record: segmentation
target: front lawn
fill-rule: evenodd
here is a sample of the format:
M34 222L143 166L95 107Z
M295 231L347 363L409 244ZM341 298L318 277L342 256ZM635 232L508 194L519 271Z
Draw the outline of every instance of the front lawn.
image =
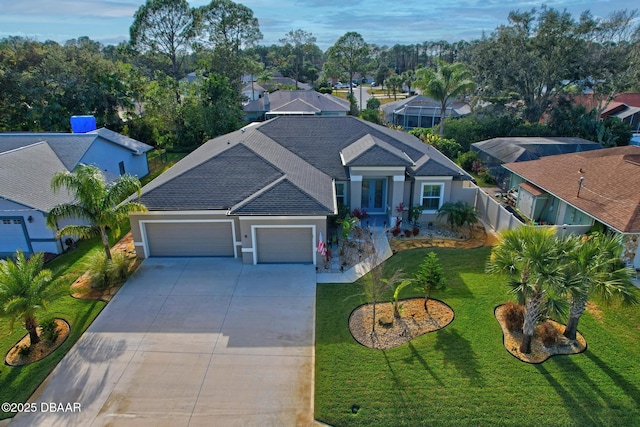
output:
M589 345L583 354L568 356L555 356L540 365L525 364L512 356L503 347L501 330L493 314L493 308L511 298L499 277L484 274L484 269L491 248L470 249L417 249L396 254L385 265L386 272L400 267L411 276L425 255L432 250L438 254L444 269L449 289L431 295L447 303L455 312L454 321L444 329L420 337L392 350L372 350L357 344L348 331L348 319L351 311L365 301L357 284L321 284L317 285L316 329L315 418L333 426L518 425L561 426L609 425L640 426L640 307L607 307L601 304L581 318L579 329ZM411 290L401 297L417 296ZM360 408L355 415L351 410L354 404Z
M63 318L71 325L71 333L63 345L50 355L39 361L32 364L20 367L12 367L4 364L4 358L11 347L25 335L25 329L16 323L13 331L10 330L6 319L0 319L0 353L2 360L0 367L0 402L19 403L26 401L78 339L104 307L106 303L99 301L78 300L68 295L50 304L47 314L39 314L39 319L47 316ZM101 240L97 237L89 240L81 241L75 249L57 257L45 265L57 277L61 277L69 286L84 272L82 261L95 251L103 250ZM130 229L128 221L121 227L121 235L125 235ZM0 420L14 415L13 414L2 411L0 415ZM109 239L112 244L117 243L118 238Z

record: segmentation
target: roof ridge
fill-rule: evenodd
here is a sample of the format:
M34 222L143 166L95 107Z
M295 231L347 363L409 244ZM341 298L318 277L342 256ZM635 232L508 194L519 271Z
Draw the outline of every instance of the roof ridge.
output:
M2 152L0 152L0 155L6 155L4 154L14 153L17 151L33 147L34 146L39 144L43 144L50 145L46 142L48 141L43 140L19 147L9 150ZM57 155L56 153L56 157L58 157Z
M227 212L229 214L254 200L264 194L268 191L276 186L280 183L285 180L290 181L286 177L286 173L272 182L265 186L260 189L243 200L230 207Z

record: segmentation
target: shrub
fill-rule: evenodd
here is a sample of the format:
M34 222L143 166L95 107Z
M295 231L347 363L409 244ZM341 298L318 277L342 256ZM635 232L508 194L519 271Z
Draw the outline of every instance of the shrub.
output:
M395 237L396 237L401 233L401 229L398 227L394 227L391 231L392 235Z
M419 234L420 230L418 227L414 226L412 230L413 236L417 236Z
M106 289L109 285L109 268L106 255L103 251L96 251L88 257L83 266L87 271L90 281L90 286L95 289L102 290Z
M113 252L111 262L108 263L108 274L110 283L116 282L123 281L127 279L129 275L129 269L130 261L124 252L118 251L120 252Z
M524 320L524 307L513 302L509 301L503 305L503 312L505 325L509 330L514 331L522 331Z
M411 237L412 235L412 230L406 229L405 228L404 233L405 237Z
M360 220L367 218L369 216L365 209L355 208L351 213L351 216L359 219Z
M25 357L29 355L32 349L30 346L26 345L23 345L18 348L18 355L22 357Z
M42 338L47 342L52 343L56 341L59 335L59 332L54 318L50 318L40 322L41 334Z
M552 323L548 321L544 321L536 327L535 331L535 335L543 342L544 346L548 348L554 346L558 342L560 335L559 331Z

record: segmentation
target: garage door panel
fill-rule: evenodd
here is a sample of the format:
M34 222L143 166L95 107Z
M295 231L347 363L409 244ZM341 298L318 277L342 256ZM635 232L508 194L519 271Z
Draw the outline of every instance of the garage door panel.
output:
M149 256L217 256L234 257L234 241L231 224L227 222L162 222L158 223L145 223L146 236L149 249Z
M298 228L256 228L256 237L257 257L258 263L313 263L313 233L310 227Z
M5 219L0 219L0 253L14 253L18 249L19 249L26 253L30 252L27 240L21 220Z

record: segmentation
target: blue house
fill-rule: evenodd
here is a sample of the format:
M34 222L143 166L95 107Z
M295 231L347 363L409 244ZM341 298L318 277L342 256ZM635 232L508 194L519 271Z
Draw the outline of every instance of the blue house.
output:
M46 216L51 208L59 204L71 201L71 197L64 191L53 193L50 188L51 179L55 173L62 171L72 171L80 164L89 164L98 166L103 172L107 180L113 180L126 173L140 178L147 175L149 171L146 154L153 147L104 128L81 134L67 133L4 133L0 135L0 257L11 255L18 249L26 253L41 252L61 253L65 248L64 239L55 239L55 231L46 227ZM67 224L60 223L59 228Z

